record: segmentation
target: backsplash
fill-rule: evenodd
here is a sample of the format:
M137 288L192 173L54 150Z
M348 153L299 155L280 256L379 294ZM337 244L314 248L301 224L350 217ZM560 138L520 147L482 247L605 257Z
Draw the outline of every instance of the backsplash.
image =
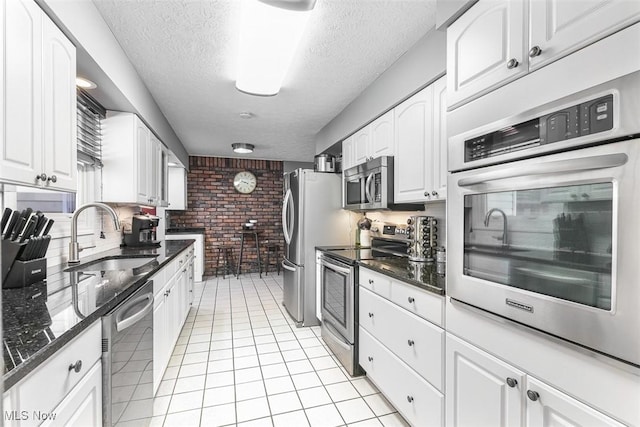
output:
M240 233L242 225L250 219L258 220L258 228L261 232L260 241L268 240L278 242L282 254L284 246L281 217L283 178L283 162L276 161L190 156L189 161L189 170L187 178L188 188L188 209L184 211L169 211L169 227L205 227L205 276L214 274L217 253L216 246L222 244L233 245L236 262L239 255L240 245ZM233 178L237 173L246 170L251 172L257 177L257 187L252 194L241 194L233 188ZM248 262L255 260L255 243L252 236L245 241L243 271L248 271L251 264L251 271L257 271L256 267Z

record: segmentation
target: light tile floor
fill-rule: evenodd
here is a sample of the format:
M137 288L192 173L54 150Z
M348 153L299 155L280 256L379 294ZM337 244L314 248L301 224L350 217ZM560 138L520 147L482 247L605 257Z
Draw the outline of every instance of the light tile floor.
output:
M211 278L196 285L194 303L179 338L154 402L154 416L151 425L168 427L219 426L331 427L336 426L408 426L391 405L365 377L351 378L321 339L319 327L296 328L282 306L282 276L247 274L239 278Z

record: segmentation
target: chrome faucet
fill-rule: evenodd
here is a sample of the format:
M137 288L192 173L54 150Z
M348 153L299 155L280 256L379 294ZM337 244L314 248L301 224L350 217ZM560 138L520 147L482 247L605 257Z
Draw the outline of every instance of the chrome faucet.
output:
M85 248L79 246L77 234L77 220L80 213L88 208L93 207L100 208L108 212L111 216L114 222L116 231L120 229L119 222L116 212L109 206L103 203L97 202L92 203L88 203L78 208L73 214L71 222L71 241L69 244L69 251L68 264L76 264L80 262L79 253Z
M491 208L487 213L485 217L484 222L485 227L488 227L491 217L494 212L497 212L501 214L503 218L503 233L502 237L494 237L497 239L502 241L502 247L504 248L508 246L508 238L507 217L505 212L498 208Z

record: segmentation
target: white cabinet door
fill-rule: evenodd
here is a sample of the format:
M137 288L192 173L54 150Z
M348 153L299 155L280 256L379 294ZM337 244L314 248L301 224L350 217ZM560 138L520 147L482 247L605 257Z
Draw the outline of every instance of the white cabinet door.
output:
M611 34L638 20L640 16L640 2L636 0L588 0L568 2L549 0L530 1L529 36L529 42L530 70L537 69Z
M76 51L73 45L51 20L44 18L43 23L43 82L44 148L44 170L48 177L46 184L47 188L75 191L77 187L77 140L76 87L75 83L76 69Z
M187 187L186 170L181 167L169 167L168 170L169 179L168 188L168 209L175 210L185 210L187 207Z
M56 426L74 427L97 426L102 425L102 376L101 361L97 361L80 382L76 385L60 404L52 411L56 418L50 418L40 426Z
M603 426L622 427L623 425L550 386L529 376L527 382L526 427L568 427L591 426Z
M370 156L375 158L383 156L392 156L394 153L394 114L392 109L390 111L381 116L369 125L370 131Z
M446 338L446 388L447 392L446 407L446 414L447 426L451 427L502 426L517 427L522 425L524 407L523 396L523 389L525 385L525 374L475 347L447 333Z
M431 154L430 145L427 141L431 139L433 114L433 87L429 86L398 106L394 110L395 129L394 192L394 202L398 203L407 202L421 202L425 200L425 189L431 187L432 173L429 167Z
M342 169L343 171L352 167L356 165L355 159L354 146L354 139L353 135L346 139L342 143Z
M3 117L4 123L2 149L0 153L0 176L3 180L18 183L36 184L40 182L36 177L45 172L42 163L42 109L43 105L42 94L42 25L43 13L33 0L13 0L4 2L2 7L6 7L3 25L4 71L3 90L4 94Z
M152 197L149 190L150 185L151 163L151 133L147 127L137 118L135 120L135 125L137 169L136 175L137 189L137 203L147 204L151 203Z
M370 156L370 127L368 126L355 133L353 137L354 151L354 157L355 165L365 163Z
M450 109L470 100L528 72L528 58L525 46L526 12L523 0L481 0L448 27L447 32L447 73L448 105Z
M446 85L446 76L443 76L433 84L434 107L433 110L434 115L433 124L432 153L432 161L433 181L431 195L431 200L441 200L446 199L447 165L447 138L446 115L447 102L446 101L447 94Z

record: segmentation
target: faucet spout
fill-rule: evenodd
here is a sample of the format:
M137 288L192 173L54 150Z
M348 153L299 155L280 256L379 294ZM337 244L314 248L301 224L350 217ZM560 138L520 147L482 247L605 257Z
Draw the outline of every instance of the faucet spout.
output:
M119 221L116 213L109 205L99 202L92 203L88 203L78 208L73 214L71 222L71 241L69 244L69 251L68 264L76 264L80 262L79 253L84 248L81 248L78 242L77 229L78 217L80 213L89 208L92 207L103 209L111 215L116 230L120 230Z
M503 219L503 233L502 237L496 237L497 239L502 240L502 247L504 248L508 246L508 227L507 216L504 211L498 208L491 208L487 213L485 217L484 222L485 227L488 226L492 215L497 212L502 215Z

